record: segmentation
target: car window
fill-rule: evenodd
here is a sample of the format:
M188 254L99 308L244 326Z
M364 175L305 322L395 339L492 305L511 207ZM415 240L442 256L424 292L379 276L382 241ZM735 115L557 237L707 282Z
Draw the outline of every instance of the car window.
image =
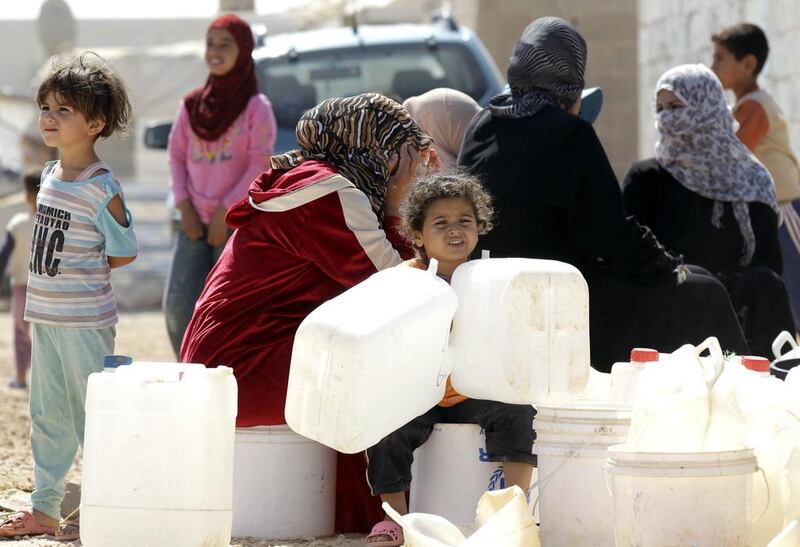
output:
M460 90L478 100L486 93L489 85L470 50L462 44L438 44L433 47L419 44L413 45L372 46L307 53L294 58L286 56L261 60L258 64L257 73L260 89L271 101L279 127L293 130L302 113L327 98L351 96L363 92L380 92L400 101L438 87L448 87Z

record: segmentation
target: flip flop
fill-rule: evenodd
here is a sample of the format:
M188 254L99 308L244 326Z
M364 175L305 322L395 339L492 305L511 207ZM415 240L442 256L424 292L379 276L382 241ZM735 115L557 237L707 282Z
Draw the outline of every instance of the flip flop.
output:
M61 528L54 534L55 541L75 541L79 539L80 535L80 528L79 519L75 519L71 520L63 521Z
M20 511L13 514L7 519L0 524L0 538L9 538L25 536L50 535L55 535L58 531L55 527L41 526L30 511Z
M365 539L365 545L372 547L398 547L404 545L404 538L402 529L396 522L389 520L385 520L376 524L372 529L370 533ZM372 542L367 540L381 536L385 536L391 539Z

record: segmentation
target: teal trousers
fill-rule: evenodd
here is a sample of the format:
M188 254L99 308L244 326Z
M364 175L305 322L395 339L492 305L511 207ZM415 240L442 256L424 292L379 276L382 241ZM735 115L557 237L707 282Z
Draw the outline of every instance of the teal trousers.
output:
M78 445L83 446L86 390L89 374L103 371L103 356L114 353L115 326L98 329L64 328L33 323L31 327L31 379L30 386L31 444L34 461L35 490L32 495L33 509L44 513L54 518L60 518L60 506L64 496L64 481L77 453Z

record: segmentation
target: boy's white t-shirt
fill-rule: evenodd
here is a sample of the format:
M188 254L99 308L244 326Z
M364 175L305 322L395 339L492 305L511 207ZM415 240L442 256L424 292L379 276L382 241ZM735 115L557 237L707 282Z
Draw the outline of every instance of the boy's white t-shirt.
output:
M6 230L13 238L14 242L14 247L9 260L8 267L8 272L11 286L26 286L28 277L29 262L33 228L33 217L29 211L24 211L15 214L10 220L7 225Z

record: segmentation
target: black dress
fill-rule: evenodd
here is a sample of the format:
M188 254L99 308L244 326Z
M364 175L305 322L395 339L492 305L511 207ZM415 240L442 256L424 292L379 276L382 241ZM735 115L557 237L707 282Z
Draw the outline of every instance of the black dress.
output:
M467 131L459 162L481 178L494 197L498 220L494 229L479 240L479 248L490 250L493 257L520 257L550 259L570 263L581 271L589 284L591 349L592 366L606 372L615 361L627 361L632 347L647 346L670 353L685 343L697 344L708 336L718 336L724 349L739 352L746 351L746 345L726 291L714 277L700 273L688 275L687 280L679 286L674 270L677 260L665 250L651 232L626 214L617 180L591 124L562 110L547 107L534 116L510 119L493 117L487 109L476 115Z
M713 201L690 190L682 185L653 158L632 165L623 183L623 198L628 211L641 223L648 226L669 250L683 255L686 261L699 265L715 274L727 287L751 350L755 354L771 358L771 343L781 330L793 332L793 320L786 290L779 276L782 271L782 260L778 237L778 215L766 204L755 202L749 204L751 223L756 239L755 253L749 266L743 267L739 262L744 250L744 241L730 203L725 203L720 228L714 227L711 221Z

